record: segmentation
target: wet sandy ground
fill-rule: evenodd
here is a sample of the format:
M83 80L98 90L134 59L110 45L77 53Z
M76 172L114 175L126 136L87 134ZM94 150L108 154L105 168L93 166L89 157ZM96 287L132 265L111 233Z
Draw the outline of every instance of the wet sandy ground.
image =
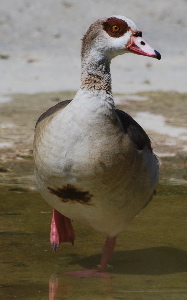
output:
M115 95L115 101L118 108L124 110L137 120L140 125L146 130L150 137L154 151L161 158L163 165L161 168L161 180L166 180L172 183L175 182L182 184L186 184L186 173L187 163L186 159L187 147L187 124L186 120L187 110L187 94L172 92L162 92L156 91L154 92L146 92L133 95L125 95L119 94ZM9 169L9 162L17 163L19 165L23 158L32 158L32 147L35 123L40 115L46 110L60 101L73 98L74 92L62 92L60 93L44 93L33 95L29 95L19 94L14 96L13 101L8 102L0 105L0 163L4 166L8 168L8 178L16 176L12 173L11 166ZM163 175L169 172L170 176Z
M48 285L49 279L54 273L58 278L58 289L55 299L128 299L132 300L157 299L187 299L187 242L186 238L187 226L186 210L187 206L187 162L186 149L187 145L186 134L187 127L186 122L186 103L187 95L176 93L149 92L132 96L124 95L115 95L119 106L124 109L137 119L149 134L153 142L154 150L162 156L162 164L160 174L160 180L154 200L138 215L125 232L118 237L115 253L111 261L112 268L108 270L112 275L112 279L84 279L72 278L63 274L67 271L94 267L100 262L101 249L105 239L105 235L83 227L78 224L74 224L76 235L75 247L67 244L61 245L56 254L53 253L49 244L49 230L51 218L51 209L43 200L36 190L33 174L32 146L34 126L37 119L42 112L59 101L72 98L74 93L58 93L29 95L15 95L14 100L1 105L0 110L0 220L1 249L0 254L1 269L0 274L0 299L48 299ZM164 117L155 119L155 115ZM161 124L164 130L158 129ZM155 122L150 123L149 119Z

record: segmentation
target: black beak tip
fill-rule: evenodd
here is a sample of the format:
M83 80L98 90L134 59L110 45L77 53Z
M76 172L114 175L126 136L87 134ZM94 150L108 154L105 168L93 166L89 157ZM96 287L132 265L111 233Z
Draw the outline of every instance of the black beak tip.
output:
M155 52L155 59L156 57L159 61L161 59L161 55L158 51L154 50Z

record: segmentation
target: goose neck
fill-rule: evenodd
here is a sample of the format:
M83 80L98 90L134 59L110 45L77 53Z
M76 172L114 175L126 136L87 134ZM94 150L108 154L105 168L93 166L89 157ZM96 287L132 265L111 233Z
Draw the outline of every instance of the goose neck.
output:
M95 90L102 90L106 92L108 94L112 94L111 87L111 83L110 64L110 60L109 60L101 55L96 55L92 54L94 55L85 55L82 59L82 66L81 83L81 87L82 89Z

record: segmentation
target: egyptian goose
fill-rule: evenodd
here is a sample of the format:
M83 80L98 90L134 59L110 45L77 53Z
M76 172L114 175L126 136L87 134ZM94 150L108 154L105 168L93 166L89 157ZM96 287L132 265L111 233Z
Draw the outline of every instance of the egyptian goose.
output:
M142 128L131 116L115 107L111 86L110 64L112 59L118 55L130 52L159 59L161 59L161 55L150 47L142 37L142 32L138 30L134 22L124 16L112 16L108 18L100 19L90 26L82 40L82 49L81 54L82 64L81 85L73 100L68 100L57 104L41 115L37 122L34 143L35 174L40 193L47 202L54 208L52 217L50 241L55 252L61 242L74 242L75 237L71 220L90 226L98 231L106 233L107 237L104 247L100 267L96 270L86 270L68 273L80 277L107 277L111 276L106 272L108 262L114 250L117 235L125 229L129 223L152 198L158 179L158 161L152 150L150 139Z

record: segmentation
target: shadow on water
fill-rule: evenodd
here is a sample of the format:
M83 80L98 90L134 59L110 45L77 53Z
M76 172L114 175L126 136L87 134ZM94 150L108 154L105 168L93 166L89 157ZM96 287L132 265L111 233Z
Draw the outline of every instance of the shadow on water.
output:
M1 242L0 263L1 270L0 277L0 298L10 300L15 298L24 299L48 299L49 289L49 279L54 272L56 276L54 282L50 287L55 289L53 299L58 300L81 299L85 300L89 298L98 300L103 299L128 299L132 300L157 299L167 300L171 293L173 299L186 300L187 294L186 284L187 280L186 221L186 205L187 201L186 187L169 187L159 186L157 194L152 202L132 223L127 231L119 236L114 254L111 261L112 268L108 270L113 277L109 280L96 278L80 279L64 275L65 272L77 270L94 268L99 264L101 257L101 249L106 236L78 224L74 224L76 235L76 242L74 247L69 244L62 244L55 255L49 244L49 233L51 217L51 208L46 204L38 193L27 188L22 189L14 184L10 186L1 187L1 194L3 201L1 201L0 223L1 227L0 238ZM144 294L148 292L152 293L150 297ZM144 293L141 299L141 293Z
M173 274L183 272L187 272L187 251L175 248L169 247L153 247L153 248L130 250L131 251L116 251L113 255L112 260L112 264L116 267L110 269L110 273L115 274L153 275ZM90 268L95 262L95 266L100 260L102 255L94 255L74 262L81 264L80 265L84 268ZM70 265L75 263L71 262Z

